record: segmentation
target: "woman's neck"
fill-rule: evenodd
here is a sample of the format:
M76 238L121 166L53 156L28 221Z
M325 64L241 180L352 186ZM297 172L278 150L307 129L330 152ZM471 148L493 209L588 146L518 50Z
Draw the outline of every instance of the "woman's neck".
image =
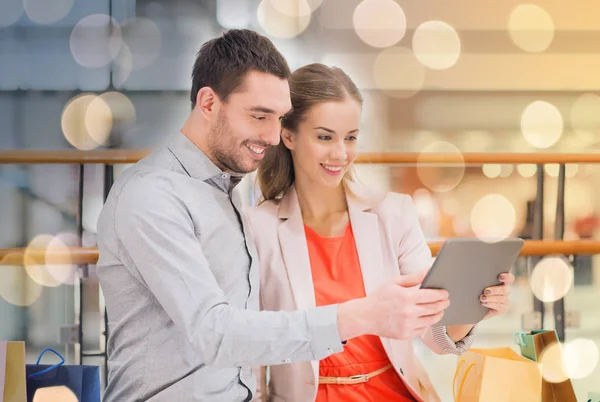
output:
M300 177L296 177L295 182L295 186L302 214L304 220L324 220L333 215L347 212L347 206L344 188L342 183L338 186L333 188L318 186L311 182Z

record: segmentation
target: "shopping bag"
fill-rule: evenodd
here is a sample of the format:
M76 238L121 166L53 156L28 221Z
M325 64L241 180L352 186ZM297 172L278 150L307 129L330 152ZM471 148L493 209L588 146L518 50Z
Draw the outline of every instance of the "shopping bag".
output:
M0 402L26 402L25 359L25 346L23 342L0 341Z
M27 381L27 402L33 402L36 393L46 396L52 395L56 399L60 394L60 400L67 401L71 400L81 402L100 402L100 379L98 366L72 365L65 365L63 357L53 349L48 348L43 350L39 356L36 365L26 365ZM42 356L48 351L52 352L60 358L60 362L53 365L39 365Z
M536 330L528 333L518 332L515 335L515 341L519 347L523 356L537 362L542 363L542 371L545 364L550 365L563 364L562 353L559 343L555 348L553 353L557 352L558 359L554 359L545 363L541 361L542 354L559 341L555 330ZM554 382L548 381L548 378L543 378L542 389L542 402L577 402L575 392L571 380L564 374L559 377L567 378L561 382ZM564 368L559 367L558 370L565 372Z
M539 364L526 358L506 346L505 348L478 349L471 348L459 358L453 381L453 396L455 402L488 402L492 401L513 402L539 402L541 398L542 379Z

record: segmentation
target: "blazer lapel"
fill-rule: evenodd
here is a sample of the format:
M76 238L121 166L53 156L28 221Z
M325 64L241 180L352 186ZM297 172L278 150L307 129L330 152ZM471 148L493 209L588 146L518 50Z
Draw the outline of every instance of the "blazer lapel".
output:
M288 276L296 304L296 308L300 310L312 308L316 306L310 261L301 212L296 193L294 188L292 187L281 200L279 212L279 217L286 220L278 227L278 237Z
M278 228L278 237L285 265L296 305L296 309L303 310L316 307L314 288L310 263L302 216L295 188L291 187L281 201L278 215L281 219L285 219ZM318 387L319 362L313 359L311 366L315 385Z
M353 195L347 192L347 201L350 221L352 226L366 294L368 295L381 285L386 281L385 275L381 275L385 271L383 265L383 260L378 218L376 213L366 212L369 208L367 197L358 199ZM346 186L353 186L349 182ZM356 193L356 184L354 191Z

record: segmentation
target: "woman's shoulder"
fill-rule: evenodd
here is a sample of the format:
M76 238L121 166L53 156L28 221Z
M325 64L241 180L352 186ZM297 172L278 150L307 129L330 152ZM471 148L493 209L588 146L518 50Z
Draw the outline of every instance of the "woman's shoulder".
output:
M268 200L261 203L255 206L248 207L244 210L246 215L251 222L257 220L262 221L277 218L279 209L279 204L278 200Z
M361 184L353 183L349 186L350 190L350 193L353 197L365 209L369 209L374 212L383 214L396 213L412 206L412 198L407 194L400 193L386 190L376 189L370 188Z

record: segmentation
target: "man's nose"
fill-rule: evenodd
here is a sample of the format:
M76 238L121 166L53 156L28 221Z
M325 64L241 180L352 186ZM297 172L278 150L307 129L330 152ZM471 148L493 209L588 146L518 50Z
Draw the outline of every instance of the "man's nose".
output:
M270 145L276 145L279 143L281 134L281 123L278 121L272 124L265 128L265 129L261 134L260 139Z

